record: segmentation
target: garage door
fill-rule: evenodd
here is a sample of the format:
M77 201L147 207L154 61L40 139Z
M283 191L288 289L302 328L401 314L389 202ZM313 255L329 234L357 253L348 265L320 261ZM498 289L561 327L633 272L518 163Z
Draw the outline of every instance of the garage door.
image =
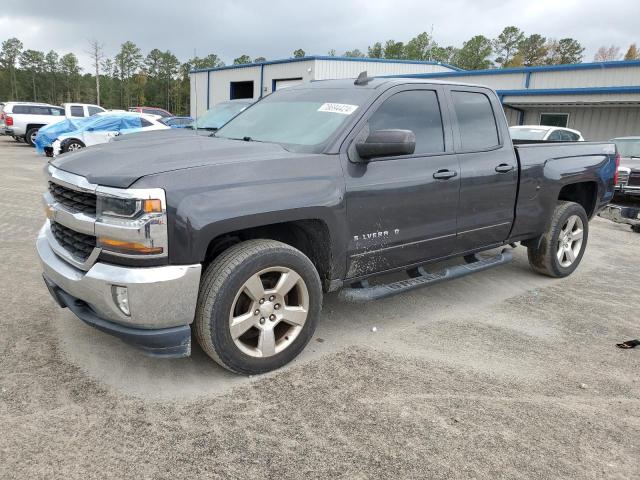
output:
M302 78L296 78L292 79L275 79L274 82L274 91L293 86L298 85L302 83Z

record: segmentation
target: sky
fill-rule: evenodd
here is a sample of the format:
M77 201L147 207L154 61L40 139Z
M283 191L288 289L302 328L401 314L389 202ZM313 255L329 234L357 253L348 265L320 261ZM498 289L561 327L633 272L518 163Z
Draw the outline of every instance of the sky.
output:
M624 53L631 43L640 43L640 0L536 0L520 1L462 0L324 0L320 1L250 0L127 0L64 0L46 1L22 0L5 4L0 12L0 41L16 36L28 48L46 51L53 49L62 54L72 52L78 56L83 67L89 70L88 41L96 39L104 45L106 55L115 56L124 40L134 41L145 54L153 48L172 51L182 62L196 54L201 57L214 52L228 64L242 54L276 59L290 57L295 49L301 48L309 55L325 55L333 48L339 54L358 47L363 52L375 42L391 39L405 42L422 31L432 32L438 44L460 46L464 41L479 33L494 39L506 25L515 25L527 33L539 33L548 38L574 37L586 47L584 61L592 61L596 50L603 45L618 45Z

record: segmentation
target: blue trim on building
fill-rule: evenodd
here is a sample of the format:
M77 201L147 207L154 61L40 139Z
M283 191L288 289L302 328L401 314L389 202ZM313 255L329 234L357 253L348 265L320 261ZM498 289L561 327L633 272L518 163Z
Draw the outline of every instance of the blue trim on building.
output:
M207 101L206 103L207 107L207 111L210 107L210 72L207 72Z
M530 85L531 76L531 72L530 71L526 73L525 80L525 88L528 89Z
M260 78L260 93L258 98L262 98L263 97L263 93L264 75L264 64L261 65Z
M450 77L488 75L494 75L543 72L554 71L568 71L635 67L640 66L640 60L601 62L575 64L529 67L507 68L501 68L482 70L474 70L454 72L442 72L428 73L389 75L385 77L416 78L427 78Z
M423 61L394 59L362 58L331 56L307 56L305 57L284 59L236 65L231 65L220 67L215 67L191 70L190 73L217 71L231 69L257 67L267 65L282 64L318 60L347 61L356 61L372 63L384 63L407 64L436 65L451 69L457 72L463 72L464 70L454 66L445 63L433 61Z
M609 94L640 93L640 86L620 86L616 87L590 87L572 88L550 89L528 89L506 90L496 90L501 99L506 96L531 96L554 95L574 95L597 94Z

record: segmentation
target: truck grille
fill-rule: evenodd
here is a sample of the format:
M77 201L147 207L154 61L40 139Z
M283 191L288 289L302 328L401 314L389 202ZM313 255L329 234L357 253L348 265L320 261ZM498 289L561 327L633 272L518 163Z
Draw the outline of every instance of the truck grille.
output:
M628 181L628 185L631 186L640 186L640 172L632 172L629 177Z
M55 201L60 203L70 210L76 212L80 212L91 215L96 215L96 204L97 198L95 194L93 193L77 191L49 181L49 191Z
M56 240L73 256L84 261L89 257L96 245L96 237L76 232L58 223L52 222L51 225L51 231Z

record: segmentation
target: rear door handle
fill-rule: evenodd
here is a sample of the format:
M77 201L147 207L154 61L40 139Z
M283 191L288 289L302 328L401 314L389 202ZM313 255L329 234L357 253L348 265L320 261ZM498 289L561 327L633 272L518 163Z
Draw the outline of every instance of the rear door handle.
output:
M457 172L448 170L446 169L442 169L444 170L439 170L433 174L433 178L436 179L441 179L446 180L457 176Z
M512 165L504 164L504 163L495 167L495 171L499 173L507 173L513 170L514 170L515 167Z

